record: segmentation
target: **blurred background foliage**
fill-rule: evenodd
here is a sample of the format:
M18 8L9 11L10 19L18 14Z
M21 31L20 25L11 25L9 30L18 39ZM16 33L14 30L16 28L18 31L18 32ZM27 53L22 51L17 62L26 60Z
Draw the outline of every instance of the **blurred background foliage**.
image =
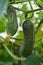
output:
M0 0L0 39L1 37L2 36L3 37L6 42L7 43L5 43L8 48L9 48L12 53L14 53L14 54L19 56L19 52L18 54L19 51L18 51L22 43L22 39L24 38L23 34L22 25L25 19L29 19L34 25L35 33L35 40L34 47L37 51L42 59L43 59L43 0ZM17 19L14 13L14 17L18 20L16 21L18 24L18 28L15 34L14 35L9 37L8 33L7 32L6 26L9 19L7 15L7 9L8 5L10 5L14 7L17 15ZM14 60L6 51L4 47L2 41L1 43L1 39L0 41L0 65L13 65ZM39 63L40 62L40 59L39 58L37 59L36 59L37 61L36 60L37 64L35 65L42 65L43 65L43 62L41 62L41 64L38 64L38 61L37 63L38 60L39 59ZM33 64L32 63L30 64L26 61L26 63L25 65L29 65ZM31 59L31 55L28 60L29 61L33 61ZM21 65L24 65L24 64L25 62L21 63ZM10 21L14 21L15 24L15 21L14 20L10 20ZM8 25L11 27L12 27L13 30L13 26ZM35 63L33 60L34 65L36 64ZM34 55L33 57L34 59ZM36 57L37 58L37 56L35 56Z

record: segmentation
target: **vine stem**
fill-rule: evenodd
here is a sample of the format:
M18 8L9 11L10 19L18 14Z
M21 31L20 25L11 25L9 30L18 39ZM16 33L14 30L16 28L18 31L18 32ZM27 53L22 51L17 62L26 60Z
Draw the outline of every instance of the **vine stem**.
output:
M10 39L13 39L22 41L23 39L24 38L19 38L11 37L10 35Z
M23 1L21 2L11 2L8 4L17 4L27 2L29 1Z
M43 10L43 8L40 8L32 10L25 12L28 13L35 12L36 11Z
M43 19L41 19L36 29L36 32L34 33L37 33L39 28L43 22Z
M22 61L22 58L18 57L11 52L3 42L3 45L5 49L13 59L20 60Z
M23 11L23 10L16 7L14 7L16 10L21 11L25 13L31 13L36 11L43 10L43 8L33 9L35 10Z
M9 37L12 39L18 40L22 41L23 39L24 38L18 39L20 38ZM42 38L43 40L43 36L42 36L36 40L35 39L35 43L41 40Z
M33 9L31 2L29 0L29 2L31 9L32 11ZM32 18L34 16L34 12L31 13L33 14L29 17Z

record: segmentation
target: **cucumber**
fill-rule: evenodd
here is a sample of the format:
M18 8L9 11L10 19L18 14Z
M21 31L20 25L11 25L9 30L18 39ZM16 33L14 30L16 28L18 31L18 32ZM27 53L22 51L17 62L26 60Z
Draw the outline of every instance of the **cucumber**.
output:
M35 34L34 31L34 27L33 23L29 20L25 20L27 21L24 21L23 25L23 29L24 37L23 42L20 48L20 56L25 57L29 56L32 52L34 45Z
M17 16L15 8L13 6L9 5L7 9L7 14L8 20L6 26L6 28L7 34L13 36L17 31L18 27Z

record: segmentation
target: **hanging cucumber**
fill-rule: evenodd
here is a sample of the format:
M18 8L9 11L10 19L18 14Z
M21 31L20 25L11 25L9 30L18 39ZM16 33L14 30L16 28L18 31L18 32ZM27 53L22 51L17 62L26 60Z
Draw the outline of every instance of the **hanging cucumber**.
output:
M20 54L22 57L26 57L30 55L32 52L34 45L34 27L33 23L29 20L25 20L27 21L24 21L23 26L24 38L23 42L20 48Z
M12 36L16 33L18 28L17 17L15 8L13 6L9 5L7 9L7 13L8 21L6 25L7 34Z

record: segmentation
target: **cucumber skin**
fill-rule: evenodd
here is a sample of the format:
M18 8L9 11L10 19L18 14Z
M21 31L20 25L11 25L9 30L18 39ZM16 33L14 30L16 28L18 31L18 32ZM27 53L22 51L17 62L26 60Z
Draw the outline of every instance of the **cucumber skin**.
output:
M17 16L15 8L13 6L9 5L7 9L7 14L8 20L6 26L7 34L12 36L17 32L18 28ZM13 13L13 18L12 16Z
M25 57L29 56L32 52L34 45L34 41L35 37L34 32L34 27L33 23L29 20L25 20L27 21L24 21L23 26L24 38L23 42L20 48L20 56Z

